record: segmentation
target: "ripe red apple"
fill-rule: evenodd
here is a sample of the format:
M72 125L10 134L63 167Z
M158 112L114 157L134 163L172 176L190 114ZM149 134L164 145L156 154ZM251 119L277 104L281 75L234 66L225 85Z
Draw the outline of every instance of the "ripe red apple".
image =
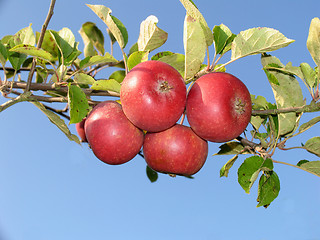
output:
M93 152L97 158L106 163L114 165L121 164L127 162L136 156L142 147L144 136L143 132L131 123L126 117L123 112L120 104L114 101L105 101L95 106L88 116L85 122L85 129L86 137Z
M250 121L252 108L250 93L244 83L236 77L230 74L221 72L213 72L205 75L196 80L188 94L186 106L186 113L189 124L196 134L209 141L216 142L227 142L239 136L245 129Z
M77 123L76 123L75 127L79 137L80 137L81 142L87 142L86 136L85 133L84 126L86 118L84 118L81 122Z
M158 172L189 176L190 176L196 173L201 169L205 162L208 154L208 142L196 135L190 127L177 124L172 127L164 131L154 133L148 132L145 137L143 148L144 157L149 167Z
M125 77L121 87L120 97L123 110L128 119L135 125L141 129L152 132L156 132L164 130L174 125L179 119L184 111L186 102L186 87L183 78L177 70L168 64L163 62L151 60L136 65Z

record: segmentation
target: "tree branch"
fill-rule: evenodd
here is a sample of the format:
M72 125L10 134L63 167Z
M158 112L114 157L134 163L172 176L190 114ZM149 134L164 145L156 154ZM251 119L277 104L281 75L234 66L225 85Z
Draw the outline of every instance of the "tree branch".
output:
M51 2L47 16L42 28L39 39L37 45L38 48L41 48L45 34L47 27L51 18L53 14L54 7L56 0L51 0ZM30 90L30 87L35 70L36 64L36 59L34 56L31 68L29 73L26 87L24 91L26 92Z

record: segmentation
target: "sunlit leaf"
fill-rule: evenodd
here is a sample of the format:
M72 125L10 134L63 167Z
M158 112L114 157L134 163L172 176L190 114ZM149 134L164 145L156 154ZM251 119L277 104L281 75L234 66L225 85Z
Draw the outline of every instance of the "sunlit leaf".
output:
M164 56L163 56L157 60L167 63L173 67L180 73L182 77L184 76L185 66L185 56L182 54L176 53L168 55Z
M230 41L232 41L236 35L234 35L228 27L223 24L216 26L213 28L213 35L214 39L215 47L216 54L221 54Z
M230 159L220 170L220 177L228 177L229 171L237 159L238 157L238 155L236 155Z
M220 148L220 149L218 153L214 154L215 155L228 155L239 154L243 152L244 148L244 147L241 143L237 142L233 141L235 142L229 142L225 143L218 147Z
M318 18L313 18L310 24L309 33L307 41L307 47L314 61L317 65L318 66L320 66L320 19Z
M118 70L114 72L109 76L109 79L113 79L120 83L122 82L126 75L126 72L123 70Z
M76 73L74 77L74 81L79 84L86 84L91 85L95 83L95 82L94 78L87 74L81 73Z
M140 63L148 60L148 56L149 52L147 51L136 51L138 52L133 52L129 57L127 61L128 70L130 71L130 70L138 64Z
M167 33L158 27L157 26L158 20L156 16L151 15L141 23L140 28L140 32L138 40L138 50L141 51L151 51L161 46L166 42L168 35Z
M308 161L303 163L299 166L304 170L306 170L315 174L320 177L320 161Z
M83 30L83 31L93 45L99 52L103 56L105 52L104 47L104 38L103 34L99 28L94 23L90 22L87 22L83 24L81 30Z
M305 80L309 87L312 88L316 86L317 80L317 75L314 69L307 63L301 63L300 66L302 72Z
M268 52L276 50L287 46L294 41L285 37L282 33L274 29L264 27L260 28L254 28L243 31L238 34L234 39L232 45L232 52L231 59L234 60L250 55Z
M187 79L192 77L198 72L205 57L207 48L205 36L199 20L193 18L187 14L185 18L184 25L184 31L183 38L184 42L185 58L185 74L184 78Z
M18 45L13 48L10 49L10 51L28 55L30 56L37 57L43 59L47 61L50 61L54 59L54 57L48 52L42 49L37 49L39 48L30 45L22 44L20 45Z
M304 144L304 147L307 151L316 155L319 157L320 157L320 137L314 137L310 139Z
M113 56L106 52L104 56L95 56L87 57L82 60L81 60L80 64L80 68L83 69L84 69L91 66L99 64L115 63L119 62Z
M118 93L120 93L120 89L121 87L120 83L113 79L110 79L106 80L101 80L95 81L95 82L91 87L91 89L96 90L110 91Z
M320 116L318 116L314 118L305 123L302 124L299 128L299 132L303 132L310 128L317 123L320 122Z

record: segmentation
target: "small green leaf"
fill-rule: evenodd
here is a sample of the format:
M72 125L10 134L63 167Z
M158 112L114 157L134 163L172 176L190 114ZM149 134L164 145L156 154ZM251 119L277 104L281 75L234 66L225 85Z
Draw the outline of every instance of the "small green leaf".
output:
M203 32L203 33L200 34L203 35L205 39L206 45L206 47L212 45L213 41L213 35L210 28L209 29L208 25L203 16L198 9L194 3L190 0L180 0L180 1L183 5L185 8L187 12L187 15L191 16L191 17L199 22Z
M307 122L302 124L299 128L299 132L303 132L310 128L314 125L318 123L319 121L320 123L320 116L318 116L314 118Z
M228 142L226 143L225 143L218 147L220 148L220 149L218 153L214 154L215 155L226 155L241 154L243 152L244 148L244 147L241 143L237 142Z
M14 70L15 69L17 72L21 67L21 66L27 58L27 55L18 53L16 52L9 52L9 54L8 58Z
M86 4L107 26L108 26L108 27L110 31L119 44L120 48L125 48L126 45L128 41L128 35L127 31L125 27L120 20L115 17L111 15L112 10L102 5L96 5Z
M46 109L43 105L42 103L33 101L31 102L37 107L47 116L50 121L54 124L67 136L69 140L74 141L79 144L80 144L80 140L79 139L76 135L72 134L71 133L68 127L64 121L56 114L51 111Z
M309 162L308 160L301 160L297 163L297 167L298 165L299 167L303 164Z
M229 171L237 159L238 157L238 155L236 155L230 159L220 170L220 177L228 177L228 175Z
M300 164L300 168L304 170L306 170L313 173L318 176L320 177L320 161L308 161L309 162L304 162ZM304 160L306 161L308 160ZM301 160L300 162L302 162Z
M97 27L95 23L89 22L87 22L83 24L81 30L83 30L83 31L89 40L93 45L99 52L103 56L105 52L104 47L104 38L103 34L99 28Z
M221 54L224 50L225 48L228 44L232 37L234 39L235 36L228 27L223 24L216 26L213 28L213 35L214 39L215 47L216 54Z
M148 166L146 168L146 173L148 178L152 183L157 181L158 177L158 173L152 169Z
M31 56L40 58L47 61L52 61L54 58L50 53L42 49L39 49L33 46L24 44L20 44L22 45L18 45L10 49L11 52L17 52L23 54L25 54Z
M133 53L129 56L129 57L127 61L128 68L129 72L133 67L142 62L144 62L148 60L148 56L149 52L147 51L138 51Z
M317 66L320 66L320 19L318 18L313 18L310 24L309 33L307 41L307 47L313 59Z
M304 147L307 151L316 155L319 157L320 157L320 137L314 137L310 139L305 143Z
M70 124L75 123L81 122L84 117L86 117L90 109L89 106L88 101L85 94L79 86L75 85L71 85L71 83L69 83L68 92L68 101L70 116Z
M280 181L278 175L273 171L271 171L264 174L260 177L258 191L258 196L257 200L258 204L257 207L264 206L265 208L269 206L272 201L278 196L280 189Z
M6 66L5 65L8 59L8 54L7 49L0 41L0 64L1 62L2 66Z
M96 90L110 91L118 93L120 93L120 89L121 87L120 83L113 79L108 79L110 80L101 80L95 81L95 82L91 87L91 89Z
M82 73L77 73L74 77L74 81L79 84L86 84L91 85L95 83L95 79L89 75Z
M200 21L193 18L187 14L185 18L184 25L184 31L183 35L185 55L185 74L184 79L188 79L194 76L198 72L205 57L207 48L205 36L201 25Z
M104 56L91 56L87 57L82 60L81 60L80 64L80 68L83 69L84 69L91 66L99 64L116 63L118 62L113 56L106 52Z
M162 51L164 52L160 52L151 57L151 60L158 60L163 57L173 55L174 53L170 51Z
M166 41L168 36L167 32L166 32L161 29L157 27L158 20L156 16L151 15L141 23L140 28L140 32L138 40L138 50L141 51L151 51L163 45Z
M185 66L185 56L183 54L175 53L174 54L163 56L157 60L167 63L173 67L180 73L182 77L184 76Z
M309 87L312 88L316 86L317 80L317 75L314 69L307 63L301 63L300 66L302 72L305 80ZM320 51L320 48L319 49Z
M42 45L41 44L41 49L42 49L50 53L54 58L56 61L58 58L58 53L59 51L55 40L50 32L50 30L47 30L45 33ZM36 36L38 42L39 36L40 38L40 33L38 32L37 31Z
M118 83L122 83L122 82L126 75L126 72L123 70L118 70L114 72L109 76L109 79L113 79L117 81Z
M33 31L31 27L31 25L29 25L29 26L18 31L10 40L10 47L14 47L14 46L22 44L26 44L34 46L35 44L36 39Z
M243 31L238 34L233 41L232 50L231 60L235 60L246 56L273 51L287 46L294 41L285 37L282 33L274 29L264 27L260 28L254 28Z

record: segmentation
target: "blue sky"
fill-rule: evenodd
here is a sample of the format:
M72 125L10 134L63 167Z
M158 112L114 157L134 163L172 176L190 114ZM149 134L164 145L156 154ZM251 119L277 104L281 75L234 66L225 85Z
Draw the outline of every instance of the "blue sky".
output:
M312 175L288 166L275 165L275 170L280 177L281 187L280 194L268 209L256 208L257 189L255 185L249 195L244 192L237 182L236 170L244 158L240 158L230 172L229 178L219 178L219 170L230 157L211 156L218 151L218 144L210 144L209 156L204 167L192 180L181 177L174 178L161 174L156 183L150 183L145 174L145 162L139 156L126 164L118 166L109 166L97 160L86 145L80 146L70 141L36 108L32 104L20 103L0 114L1 133L0 144L1 148L0 169L0 239L9 240L76 240L92 239L97 240L108 239L117 240L138 239L167 240L212 239L229 240L233 239L248 240L320 240L319 220L320 210L320 179ZM319 0L294 1L216 1L194 0L211 28L224 22L235 34L249 28L263 26L275 28L286 36L297 41L288 47L272 53L285 64L291 60L296 67L303 61L315 66L305 46L310 22L313 17L319 17ZM183 53L182 33L185 10L178 0L149 1L145 0L91 1L74 0L58 1L48 29L60 30L63 26L71 29L80 43L79 49L82 50L82 41L78 31L83 23L87 21L95 22L102 31L106 27L85 4L102 4L112 9L114 15L122 21L129 33L129 47L138 39L140 22L153 13L159 20L158 26L169 33L168 42L158 51L165 50ZM50 1L0 0L0 38L9 34L13 34L32 23L33 31L40 31L48 10ZM269 101L274 102L272 91L262 70L258 55L239 60L228 66L227 71L237 76L245 83L252 94L265 96ZM318 160L318 158L301 150L276 153L274 158L294 164L302 159ZM296 146L319 133L319 126L315 126L311 132L289 143ZM315 115L305 115L303 119L308 119ZM6 100L1 96L0 104ZM69 127L75 133L74 125Z

